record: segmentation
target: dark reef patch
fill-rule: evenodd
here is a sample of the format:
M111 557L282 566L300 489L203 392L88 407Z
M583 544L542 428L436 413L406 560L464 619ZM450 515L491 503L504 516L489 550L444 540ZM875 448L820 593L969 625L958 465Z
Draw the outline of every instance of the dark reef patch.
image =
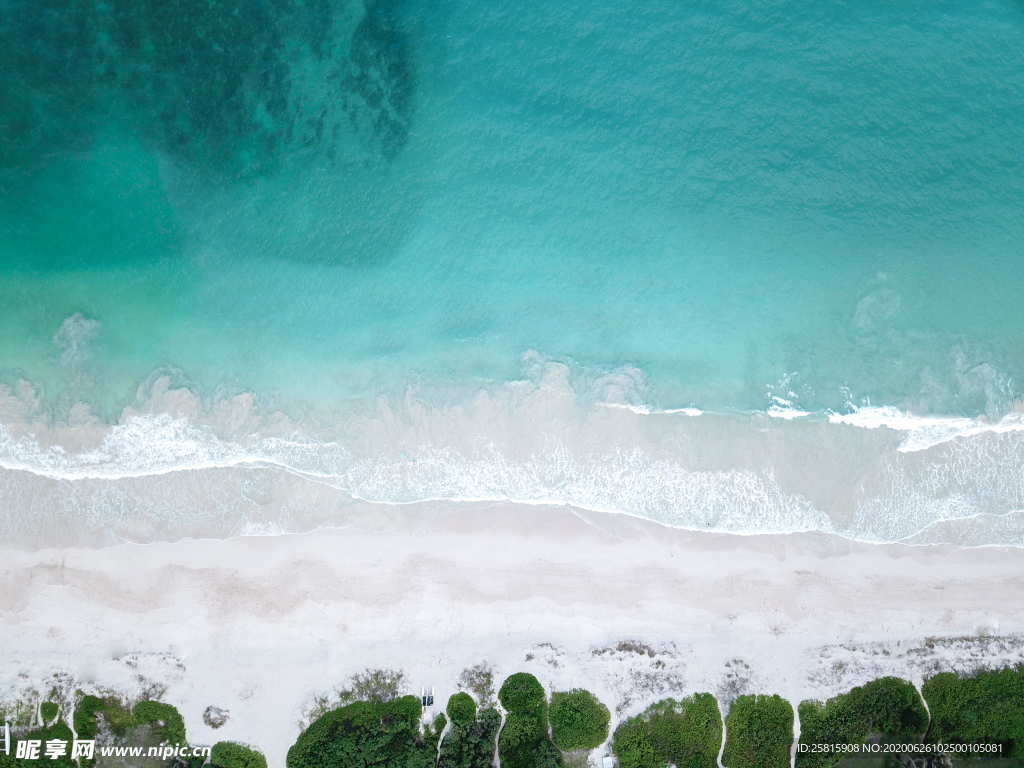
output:
M414 80L409 46L395 2L373 0L367 5L352 0L120 0L4 0L8 8L0 20L0 60L5 74L0 86L0 168L21 172L44 164L56 154L87 150L97 126L114 122L135 132L156 150L213 180L229 182L268 174L294 158L312 158L316 163L392 161L406 144L412 116Z
M351 108L350 114L357 126L362 113L372 116L372 134L378 143L381 155L390 160L395 157L407 141L413 108L414 82L409 60L407 39L401 28L395 0L373 0L369 5L365 16L356 29L352 39L351 52L352 72L348 81L351 85L349 90L361 96L362 109Z
M34 172L56 153L80 151L88 147L93 133L97 76L95 61L98 17L92 0L4 0L0 5L0 114L0 170L7 176L27 176ZM11 179L3 178L5 188Z

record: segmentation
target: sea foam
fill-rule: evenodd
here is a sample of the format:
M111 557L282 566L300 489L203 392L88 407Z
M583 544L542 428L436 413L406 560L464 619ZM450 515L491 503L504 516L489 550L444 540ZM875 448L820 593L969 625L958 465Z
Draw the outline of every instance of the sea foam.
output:
M849 425L867 429L886 428L906 434L897 450L904 452L923 451L954 439L972 437L988 433L997 434L1024 431L1024 413L1014 411L1005 415L995 423L982 418L927 416L915 415L890 406L857 408L849 413L828 413L828 420L832 423Z
M769 413L712 413L690 407L660 410L645 406L633 372L617 372L580 384L565 365L537 360L528 378L480 390L473 396L444 404L411 390L399 398L376 398L341 411L296 421L244 394L204 405L195 394L163 384L153 387L113 425L21 423L0 426L0 508L14 539L45 540L56 531L89 537L98 531L135 539L293 531L333 522L335 511L346 503L407 504L435 501L556 505L636 516L683 528L739 534L821 532L874 542L1024 545L1024 477L1024 439L1018 413L996 426L962 420L915 419L890 409L864 409L853 414L780 418Z

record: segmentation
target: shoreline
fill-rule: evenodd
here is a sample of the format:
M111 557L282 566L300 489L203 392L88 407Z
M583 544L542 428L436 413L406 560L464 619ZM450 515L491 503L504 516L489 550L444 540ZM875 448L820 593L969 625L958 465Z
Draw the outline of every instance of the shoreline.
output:
M1024 662L1024 616L1011 608L1024 589L1020 550L856 544L820 534L767 535L754 537L686 532L630 517L545 507L470 509L440 504L419 507L349 511L345 527L311 533L4 553L0 617L10 629L2 649L10 664L0 694L5 699L28 680L40 686L57 670L80 684L131 692L152 685L166 688L165 699L179 707L196 744L231 739L256 743L277 766L298 732L296 724L316 693L328 692L368 666L402 669L411 688L433 685L442 706L462 669L487 660L498 678L519 670L534 672L549 688L589 687L619 716L628 716L659 697L704 691L775 692L793 701L830 696L887 673L917 682L936 671ZM232 710L230 723L216 732L202 723L201 712L211 704Z
M620 371L581 386L568 366L540 359L526 379L477 389L469 399L430 406L412 389L404 399L349 403L330 416L310 414L295 420L249 392L210 402L162 377L111 425L98 422L86 408L67 424L37 424L0 390L0 524L8 533L8 544L35 548L205 537L224 538L248 532L299 532L337 525L342 515L359 506L458 504L557 506L634 516L674 528L745 536L819 531L860 542L1024 547L1024 483L1018 470L1024 458L1024 422L1016 411L979 433L943 419L910 420L888 408L867 409L874 420L855 425L819 414L785 419L778 413L649 413L642 407L613 405L641 397L643 387ZM908 440L926 448L907 450Z
M473 514L497 507L513 509L544 509L570 513L575 516L621 516L640 523L675 532L704 536L763 539L798 537L833 539L855 546L887 548L927 549L944 549L967 552L977 550L1024 551L1024 544L987 543L981 544L957 544L931 541L915 542L912 536L890 541L857 538L840 531L804 530L753 531L747 532L722 529L699 529L648 518L629 511L578 507L568 503L540 500L473 498L427 498L408 501L387 501L354 497L344 514L354 514L362 518L374 515L374 509L386 517L388 510L409 510L418 514L425 510L429 514L442 505L465 509ZM124 539L107 543L88 543L79 545L0 548L0 554L19 552L44 552L75 550L102 550L114 547L155 547L163 545L183 545L265 538L305 537L346 531L351 526L344 522L328 522L303 530L276 529L271 523L262 530L252 530L218 536L197 534L164 539L144 540ZM968 522L984 517L1006 517L1019 514L1017 510L999 514L978 513L961 518L937 521L923 529L951 522ZM296 472L287 473L305 480L317 480ZM255 466L249 469L266 468Z

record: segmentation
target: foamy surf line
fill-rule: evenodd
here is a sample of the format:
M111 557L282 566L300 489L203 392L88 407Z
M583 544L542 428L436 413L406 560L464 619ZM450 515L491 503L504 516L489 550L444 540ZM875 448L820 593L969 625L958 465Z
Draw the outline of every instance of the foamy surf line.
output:
M56 480L121 480L164 475L176 472L209 470L248 466L276 467L325 481L345 472L354 459L346 448L336 442L305 439L259 438L252 447L219 438L211 432L184 419L164 414L146 417L136 416L110 428L98 447L73 454L60 445L44 448L30 436L17 439L0 423L0 469L25 472ZM658 410L647 406L600 402L599 407L625 411L638 416L716 416L728 418L766 416L784 421L813 420L868 430L883 429L906 433L897 450L904 453L922 451L958 438L1024 432L1024 414L1012 412L994 425L966 418L914 416L889 407L865 408L844 415L832 412L813 413L796 409L787 411L775 406L767 411L736 414L703 410L691 407Z
M72 481L93 480L124 480L158 476L180 472L210 470L249 466L277 467L312 477L328 478L332 474L313 470L283 458L271 448L276 447L284 453L303 453L314 456L321 461L336 451L338 444L282 440L278 438L265 438L259 442L264 450L250 451L237 443L222 440L182 419L161 415L149 419L133 418L123 425L113 425L99 448L79 453L69 453L61 445L44 448L29 438L13 439L5 427L0 424L0 469L25 472L48 479Z
M406 433L395 433L393 413L386 422L386 453L379 439L363 446L291 436L230 441L186 419L163 414L134 415L106 430L93 446L73 453L60 445L42 446L31 434L17 438L0 426L0 469L28 476L6 478L0 485L0 507L7 506L10 525L33 525L18 509L69 508L97 521L119 514L152 516L152 488L160 488L160 497L183 495L159 522L161 532L177 529L174 514L188 516L208 505L213 488L223 501L239 479L284 502L307 481L368 504L407 505L434 502L554 506L635 517L686 530L739 535L762 535L819 532L865 543L964 543L970 545L1017 546L1024 542L1024 489L1009 468L1024 445L1018 441L979 451L964 442L953 456L937 456L938 464L880 464L865 475L852 476L834 461L814 468L815 482L807 483L806 445L825 446L825 454L842 457L851 425L822 419L812 434L800 427L788 441L786 423L768 431L754 421L748 431L739 420L701 426L679 408L654 430L623 432L621 418L645 418L656 414L614 404L610 408L627 412L622 417L592 419L570 432L562 422L546 423L560 439L553 441L539 433L544 421L502 411L522 432L502 436L502 425L483 421L502 442L431 443L419 423L405 424ZM450 414L427 413L447 425L451 438L480 427L480 413L465 423L448 424ZM866 446L855 463L882 450L895 460L894 442L883 439ZM275 524L287 517L273 504L259 512L259 524ZM720 459L715 466L686 449L695 439ZM221 471L227 476L173 480L170 474ZM229 498L225 514L246 517L245 505ZM935 487L955 465L960 486ZM33 484L28 478L72 482L61 486ZM269 470L278 470L301 481L296 487ZM119 501L122 509L107 512L108 497ZM814 485L829 476L826 497ZM866 495L861 487L865 480L880 489ZM706 444L721 434L721 445ZM131 535L148 536L143 527Z
M924 450L958 438L967 438L987 434L1001 434L1024 431L1024 412L1011 412L995 423L964 417L942 417L918 416L903 412L893 407L862 407L849 414L829 413L828 417L829 423L842 424L867 429L887 428L895 431L906 432L907 436L898 448L902 452L912 452Z
M596 404L602 408L624 410L639 415L668 415L679 414L694 417L704 415L706 411L693 407L686 407L661 410L642 405L635 405L622 403L606 402Z
M972 417L918 415L890 406L863 406L846 413L840 413L832 410L808 411L795 406L789 401L773 397L773 403L765 411L738 411L706 410L694 407L660 409L645 405L610 403L598 403L599 407L624 410L642 416L661 416L679 414L689 416L756 417L761 415L784 421L809 420L872 430L882 428L907 434L896 450L905 453L923 451L959 438L968 438L988 434L1003 434L1024 431L1024 412L1015 411L1005 415L997 422Z

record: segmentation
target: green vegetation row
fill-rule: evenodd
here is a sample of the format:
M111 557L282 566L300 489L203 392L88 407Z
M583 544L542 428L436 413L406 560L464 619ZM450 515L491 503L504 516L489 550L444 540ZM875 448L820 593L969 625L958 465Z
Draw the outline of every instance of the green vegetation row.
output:
M341 766L393 766L397 768L426 768L435 764L436 754L421 733L420 723L422 712L420 700L412 696L403 696L391 701L358 701L330 711L315 720L299 737L287 753L287 765L291 768L337 768Z
M499 700L507 712L506 719L499 736L499 752L503 768L557 768L563 764L561 755L548 736L548 709L544 689L534 676L526 673L518 673L510 676L499 689Z
M553 693L550 708L544 688L534 675L519 673L506 678L497 695L506 718L493 706L479 708L469 693L456 693L447 701L447 718L440 714L431 726L420 732L421 711L420 700L410 696L391 698L391 690L375 700L360 700L326 711L305 729L288 753L287 768L369 768L374 765L389 768L492 768L497 752L504 768L560 768L563 764L563 752L595 748L607 739L610 713L592 694L581 689Z
M478 711L475 702L468 693L456 693L449 700L447 708L448 716L451 724L441 743L438 761L438 768L489 768L493 765L497 737L501 724L501 714L493 707L488 707Z
M928 714L918 692L909 682L893 677L885 677L856 688L845 694L830 699L826 702L804 701L799 706L801 732L800 741L803 745L863 744L869 742L903 744L921 742L928 726ZM805 752L799 752L796 757L796 768L828 768L840 762L843 754L809 750Z
M793 710L789 702L776 695L739 696L731 706L726 722L727 735L722 760L726 768L787 768L790 764L790 748L792 744L794 719Z
M658 702L639 715L623 722L614 732L613 749L621 768L662 768L670 764L682 768L715 768L722 738L722 721L717 702L710 693L701 693L682 700L668 699Z
M950 673L937 674L923 684L922 693L928 704L931 716L931 724L927 736L928 742L946 744L999 744L1003 757L1019 760L1024 765L1024 665L1015 668L984 672L965 677Z
M801 745L878 743L883 744L923 743L953 745L996 745L999 751L957 756L960 765L999 760L1001 766L1024 766L1024 666L993 671L984 671L967 676L944 672L925 681L920 693L908 682L892 677L878 679L825 702L807 701L800 704ZM828 768L841 764L843 755L809 751L797 753L796 768Z
M0 753L0 768L38 768L42 765L60 768L87 768L96 763L96 759L71 759L70 746L77 734L77 740L95 740L102 730L118 743L149 747L164 744L187 745L184 721L177 709L171 705L157 701L143 700L128 708L116 697L101 698L93 695L81 695L76 702L72 723L75 731L59 718L60 706L49 700L40 706L42 726L14 735L10 754ZM267 768L265 757L259 752L244 745L231 742L219 742L212 747L209 765L213 768ZM65 755L50 760L42 750L39 759L20 759L16 758L18 741L46 741L59 740L69 745ZM185 763L177 761L174 768L200 768L206 761L200 757Z
M378 671L365 677L371 684L346 694L366 696L333 708L322 707L288 752L287 768L490 768L498 754L503 768L558 768L567 762L575 765L581 752L598 747L608 739L610 712L592 693L581 689L552 692L550 699L534 675L519 672L506 679L497 693L505 718L492 703L493 688L488 684L470 688L483 701L481 706L466 692L453 694L445 711L424 727L420 698L399 695L401 674L383 675ZM892 677L880 678L825 701L804 701L799 705L800 739L795 768L844 768L855 764L841 752L813 750L814 745L903 744L998 745L999 752L957 757L953 765L968 765L1000 757L992 766L1024 766L1024 666L964 676L945 672L927 680L919 693L910 682ZM725 768L789 768L795 715L790 704L778 696L739 696L731 705L724 725L715 696L700 692L685 699L665 699L617 725L610 746L621 768L716 768L720 748ZM106 738L125 745L188 744L184 721L173 705L143 699L130 708L116 698L80 695L75 704L72 724L78 739ZM49 700L38 707L21 705L14 740L72 740L74 736L57 703ZM209 764L215 768L267 768L265 756L241 743L220 742L213 746ZM0 754L0 768L38 768L38 763ZM77 763L68 756L45 762L55 768L89 768L90 762ZM175 768L198 768L204 761L196 760Z

